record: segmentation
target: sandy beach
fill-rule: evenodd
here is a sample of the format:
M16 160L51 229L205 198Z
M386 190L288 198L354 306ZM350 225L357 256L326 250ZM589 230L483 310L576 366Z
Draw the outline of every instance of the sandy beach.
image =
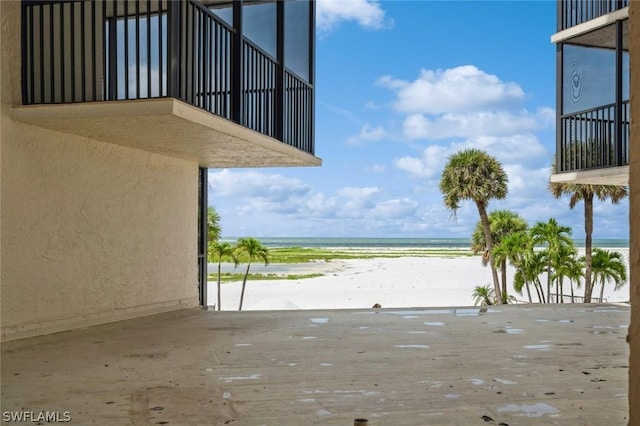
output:
M370 308L378 302L383 308L460 306L473 306L471 294L475 286L491 284L491 273L489 267L483 267L478 256L461 257L409 257L322 261L291 265L275 264L265 267L261 265L252 265L251 272L270 273L286 276L287 272L297 274L323 273L321 277L301 279L261 280L251 280L247 282L243 310L335 309ZM222 310L237 310L240 298L241 282L230 282L222 284ZM606 285L604 296L608 302L624 302L629 300L629 283L615 293L613 284ZM208 301L210 306L216 305L217 296L216 281L209 281ZM509 268L508 273L510 294L513 294L511 282L513 270ZM628 261L629 249L615 249L622 253ZM599 296L600 286L596 286L593 296ZM517 295L518 300L526 301L526 292L523 296ZM568 283L565 282L564 294L569 294ZM542 284L546 284L546 275L541 275ZM584 295L581 288L574 294ZM242 264L237 271L244 272Z

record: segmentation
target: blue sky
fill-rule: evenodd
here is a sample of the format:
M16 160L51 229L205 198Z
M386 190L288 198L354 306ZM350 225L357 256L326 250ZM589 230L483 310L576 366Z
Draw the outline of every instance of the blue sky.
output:
M499 159L509 177L509 194L505 200L490 202L489 209L513 209L531 223L555 217L561 224L572 227L576 237L584 236L582 203L571 212L567 199L555 200L546 189L555 147L555 48L549 41L555 30L556 1L407 1L317 0L316 129L316 155L324 159L321 168L209 169L209 201L220 213L224 237L469 237L479 217L472 202L463 203L454 220L444 207L437 183L448 156L464 147L482 148ZM609 203L595 203L595 238L628 238L628 201L613 206Z

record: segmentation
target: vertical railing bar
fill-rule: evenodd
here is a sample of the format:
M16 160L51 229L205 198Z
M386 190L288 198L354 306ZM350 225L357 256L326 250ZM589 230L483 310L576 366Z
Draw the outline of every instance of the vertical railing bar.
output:
M86 82L86 55L85 34L86 24L85 26L86 17L85 2L80 2L80 50L81 48L80 57L80 71L81 75L80 80L80 97L81 102L86 102L86 90L85 86Z
M163 78L163 48L162 37L163 29L162 31L163 4L162 0L158 0L158 58L159 80L158 85L159 83L158 93L160 97L165 95L164 89ZM169 32L167 29L167 33L169 36ZM168 17L168 10L167 15ZM167 47L168 50L168 44Z
M124 0L123 4L124 4L123 22L124 28L124 95L125 93L124 99L129 99L129 24L129 19L128 0Z
M27 19L30 27L30 31L23 27L25 31L29 34L29 48L30 52L29 58L31 65L31 71L29 75L30 81L30 95L29 104L35 103L35 53L34 48L35 44L34 29L34 17L35 7L32 6L27 8L29 12L29 16ZM40 33L42 32L42 28L40 28Z
M136 63L136 99L140 99L141 95L140 86L140 33L139 8L140 2L136 0L135 5L135 39L136 43L135 47Z
M71 65L70 69L71 87L71 102L76 102L75 89L76 84L75 73L75 23L75 3L70 3L70 35Z
M28 94L29 90L27 81L27 75L29 75L29 69L27 51L28 50L27 45L29 44L27 40L29 31L33 32L33 28L28 28L29 14L30 7L23 2L20 6L21 36L21 81L21 104L29 104L29 96ZM33 50L31 48L28 54L32 54ZM31 70L31 75L33 75L33 70Z
M191 86L190 91L191 99L191 103L195 103L196 80L196 72L197 74L196 65L196 42L197 44L196 35L196 14L195 8L191 5L190 9L191 13L191 18L189 21L191 25L191 37L190 42L191 50L190 48L191 56L191 81L190 79ZM189 3L186 4L189 5Z
M65 91L65 52L65 41L64 32L65 28L64 21L64 8L65 4L63 1L60 5L60 69L60 100L63 104L66 100Z
M151 58L151 0L147 0L146 5L146 18L147 26L146 31L146 48L147 56L146 60L147 76L147 98L152 98L152 90L151 71L152 67ZM158 19L160 19L160 2L158 2Z
M49 42L50 49L49 53L50 71L50 91L51 103L55 103L54 86L54 75L55 77L54 68L54 25L53 10L55 5L51 4L49 8L50 39Z
M92 98L90 99L93 101L98 101L98 90L96 85L96 81L98 78L98 71L96 68L96 53L97 49L96 42L96 6L95 2L91 2L91 71L93 75L91 79ZM106 15L106 13L103 17L103 22ZM106 7L104 9L106 12Z

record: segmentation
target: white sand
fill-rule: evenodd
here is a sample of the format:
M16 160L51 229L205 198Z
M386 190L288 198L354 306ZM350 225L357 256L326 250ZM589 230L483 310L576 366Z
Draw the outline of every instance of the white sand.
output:
M405 307L473 306L471 294L475 286L492 283L490 268L482 266L479 256L469 257L412 257L345 260L333 260L329 262L315 262L303 265L290 265L293 274L302 274L318 272L325 273L322 277L295 280L251 280L247 281L243 310L321 309L370 308L377 302L384 308ZM222 310L237 310L240 298L241 281L222 284ZM621 302L629 300L629 283L615 293L611 283L606 286L604 295L608 302ZM209 306L215 305L217 300L216 281L210 281L208 291ZM259 271L263 273L283 272L284 265L272 265ZM513 272L510 268L508 272L510 294L513 294L511 283ZM570 294L568 282L565 282L564 294ZM599 297L600 286L596 286L593 296ZM516 295L519 300L527 300L526 291L522 296ZM546 275L541 275L541 281L546 287ZM618 250L626 256L628 262L628 250ZM584 295L581 288L574 294ZM237 272L245 272L242 264Z

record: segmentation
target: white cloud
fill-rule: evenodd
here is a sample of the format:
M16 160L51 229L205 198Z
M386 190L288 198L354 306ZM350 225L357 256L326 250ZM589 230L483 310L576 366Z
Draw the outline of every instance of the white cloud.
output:
M376 204L372 211L372 215L375 217L384 219L399 218L403 218L410 215L413 215L416 211L419 205L416 201L408 198L403 198L399 199L394 199L380 202Z
M350 144L358 144L364 142L368 142L377 141L383 139L386 135L386 133L383 126L373 127L366 123L361 129L359 134L351 137L346 141Z
M411 82L386 76L379 78L378 84L391 89L396 93L397 98L393 105L396 110L408 114L435 114L467 112L507 105L522 101L524 97L524 92L518 84L512 82L504 83L497 76L488 74L472 65L466 65L444 70L440 69L435 71L423 69L417 79Z
M515 113L508 111L481 111L466 113L449 113L431 118L422 114L411 114L404 120L403 129L405 136L409 139L428 139L432 140L456 137L470 137L482 135L492 135L499 136L532 131L541 129L550 125L548 108L544 108L532 114L525 110Z
M361 26L366 28L378 30L388 28L393 25L393 20L386 18L386 13L378 2L373 0L320 0L317 2L316 19L316 25L319 30L325 32L334 29L340 22L347 21L355 21Z
M232 171L226 169L219 171L209 171L209 180L210 192L212 197L253 197L278 202L284 199L295 197L301 197L307 195L311 189L309 185L296 178L290 178L277 174L267 174L254 171Z

